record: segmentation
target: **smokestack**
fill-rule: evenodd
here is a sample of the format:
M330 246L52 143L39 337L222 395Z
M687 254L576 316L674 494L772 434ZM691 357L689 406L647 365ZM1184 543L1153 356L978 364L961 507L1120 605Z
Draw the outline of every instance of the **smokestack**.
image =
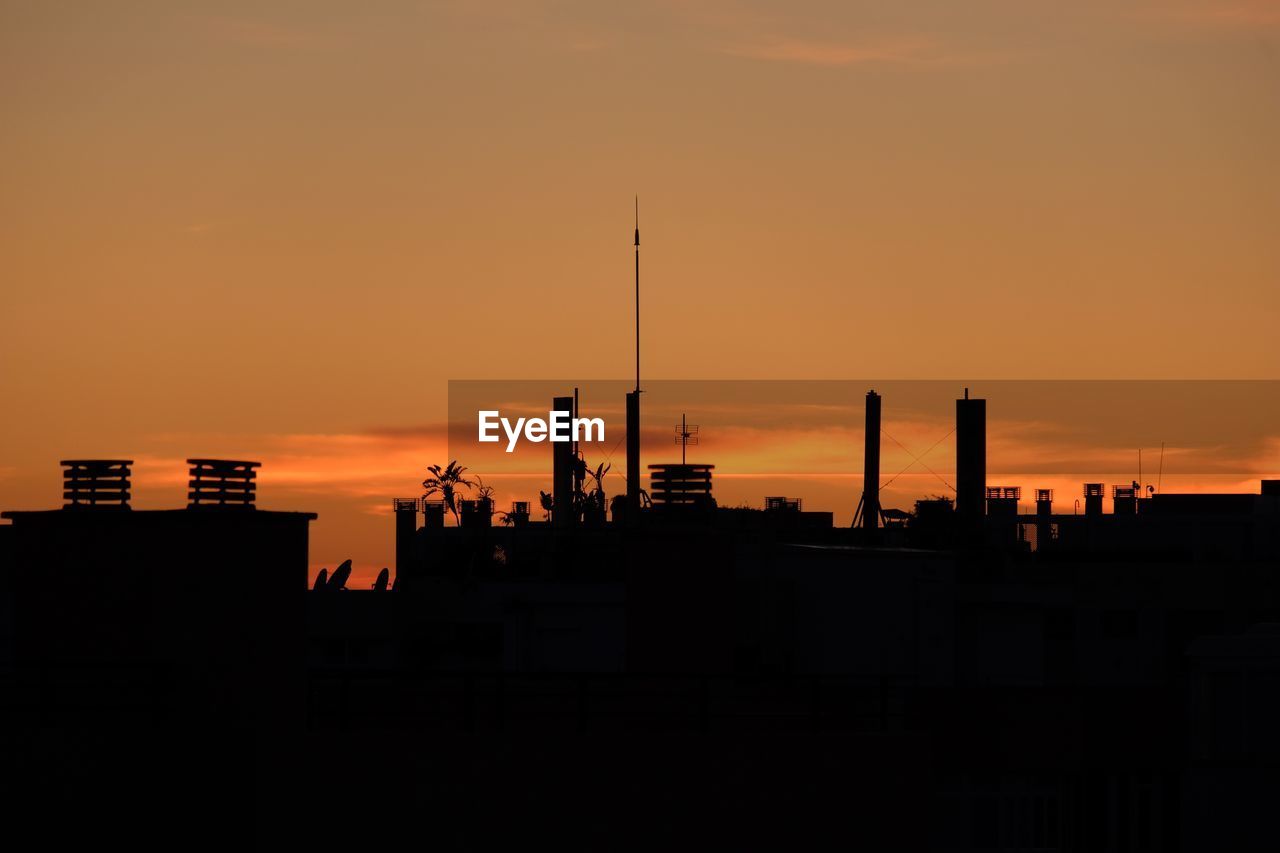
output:
M634 520L638 514L640 506L641 478L640 439L640 390L626 393L626 463L627 497L626 507L630 519Z
M956 511L962 526L980 528L985 509L986 487L986 403L985 399L970 399L967 387L964 392L964 398L956 400Z
M553 502L552 519L554 527L561 528L571 526L573 519L573 446L571 442L550 442L553 455ZM573 412L573 397L554 397L552 410L558 412Z
M881 396L872 390L866 394L865 416L863 508L862 525L865 530L874 530L878 529L880 504L878 497L880 474Z

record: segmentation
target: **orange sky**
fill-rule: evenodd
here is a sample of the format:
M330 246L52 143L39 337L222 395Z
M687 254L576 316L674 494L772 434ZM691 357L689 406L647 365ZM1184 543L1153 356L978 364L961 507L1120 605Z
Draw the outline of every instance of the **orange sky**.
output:
M1270 0L875 2L304 2L56 4L0 1L0 426L0 508L56 506L58 458L118 454L139 459L139 505L177 505L182 487L171 461L204 454L259 458L281 478L269 503L322 512L312 540L318 559L389 560L372 509L421 480L420 468L436 458L449 378L625 376L631 371L630 198L641 193L648 376L748 378L925 377L1276 377L1280 262L1280 5Z

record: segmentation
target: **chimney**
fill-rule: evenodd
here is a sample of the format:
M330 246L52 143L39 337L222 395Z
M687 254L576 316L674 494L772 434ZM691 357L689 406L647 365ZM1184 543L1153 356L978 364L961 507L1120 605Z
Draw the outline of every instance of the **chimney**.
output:
M1038 518L1049 517L1052 513L1053 489L1038 488L1035 491L1036 513Z
M972 529L981 527L985 508L986 486L986 442L985 438L986 412L986 399L970 399L967 387L964 398L956 400L956 510L961 526Z
M1084 486L1085 508L1085 513L1087 517L1094 517L1103 515L1103 507L1104 487L1102 483L1086 483Z
M878 496L880 477L881 398L873 389L866 394L865 415L863 499L862 504L862 525L865 530L872 531L878 529L880 504Z
M995 486L985 488L988 540L1007 547L1021 540L1021 528L1018 522L1018 504L1021 494L1020 486Z
M574 465L573 446L571 442L558 442L550 441L553 457L553 499L552 522L555 527L562 528L571 526L573 522L573 471ZM573 397L554 397L552 410L556 412L574 412Z
M58 463L66 469L63 473L65 509L129 509L132 460L64 460Z
M1036 549L1039 550L1045 547L1052 537L1052 509L1053 489L1040 488L1035 490L1036 518Z
M1021 496L1021 488L1008 486L986 487L985 492L987 514L991 516L997 516L1004 519L1017 518L1017 506Z
M423 516L423 529L439 529L444 527L445 511L446 509L443 500L424 500L421 504Z
M245 461L208 459L188 459L190 479L188 497L188 509L230 509L255 510L256 470L262 463Z
M393 504L395 520L395 562L397 579L408 577L411 572L416 540L418 499L394 499Z
M1140 487L1135 484L1131 486L1113 486L1113 513L1117 515L1136 515L1136 506L1138 491Z

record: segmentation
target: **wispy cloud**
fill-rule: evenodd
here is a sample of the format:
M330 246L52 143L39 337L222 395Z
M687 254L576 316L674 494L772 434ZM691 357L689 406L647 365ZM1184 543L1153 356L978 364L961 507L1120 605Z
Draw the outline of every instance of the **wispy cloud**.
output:
M186 481L185 455L172 455L162 451L166 446L201 447L201 453L228 458L256 459L264 463L260 478L266 496L275 488L297 491L315 490L354 497L393 496L416 486L426 465L443 459L445 452L445 426L430 424L399 427L376 427L358 432L245 435L200 434L152 435L149 440L160 452L136 457L135 472L148 482L173 484Z

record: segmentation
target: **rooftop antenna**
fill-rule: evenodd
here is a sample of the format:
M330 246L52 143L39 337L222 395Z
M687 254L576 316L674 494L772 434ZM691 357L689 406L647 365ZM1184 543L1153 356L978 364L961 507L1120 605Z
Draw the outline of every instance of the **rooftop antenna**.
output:
M640 299L639 295L640 273L640 234L638 224L638 194L635 198L635 227L634 236L635 258L635 318L636 336L635 340L636 358L636 392L640 392Z
M1161 445L1161 449L1156 490L1156 494L1160 493L1162 482L1163 458L1164 454L1165 442L1162 441Z
M640 235L638 223L638 194L635 198L635 226L634 237L635 259L635 359L636 382L634 391L626 393L626 440L627 444L626 463L627 501L628 523L632 523L639 517L642 495L640 484L640 347L640 304L639 289Z
M690 445L698 446L699 442L699 429L698 425L691 425L687 424L685 415L682 412L682 419L681 424L677 425L675 429L676 433L675 439L675 443L680 444L682 448L682 465L687 464L686 458L687 448Z

